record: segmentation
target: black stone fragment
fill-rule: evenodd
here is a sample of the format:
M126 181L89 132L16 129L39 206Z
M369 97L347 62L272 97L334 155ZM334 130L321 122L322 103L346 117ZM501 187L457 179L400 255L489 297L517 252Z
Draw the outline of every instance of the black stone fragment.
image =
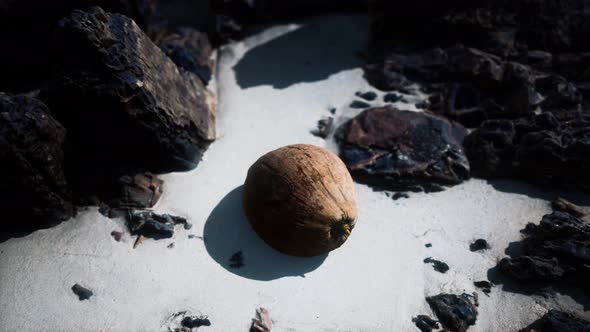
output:
M312 131L312 134L319 137L324 138L328 137L333 130L333 125L334 121L333 117L326 117L318 121L316 130Z
M160 215L150 211L141 211L139 212L129 212L127 218L127 225L132 235L142 235L142 236L158 240L158 239L169 238L173 236L175 225L180 224L186 225L187 221L186 218L166 214Z
M443 118L424 112L401 111L389 106L367 109L340 127L336 134L336 138L340 146L340 155L356 181L368 184L377 190L407 191L424 191L429 192L443 190L443 185L456 185L469 177L470 166L463 152L462 143L466 133L464 128Z
M430 257L427 258L425 258L423 262L426 263L431 263L435 271L442 273L446 273L449 269L449 265L441 261L433 259Z
M488 243L485 239L478 239L471 243L469 247L472 252L485 250L490 249L490 247Z
M120 242L122 238L123 233L118 231L112 231L110 235L112 236L115 241Z
M432 246L432 244L430 243L426 243L425 246L427 248L431 248Z
M240 250L232 255L229 260L230 263L229 266L236 269L240 268L244 266L244 259L243 252Z
M184 327L189 329L198 328L204 326L211 326L211 323L209 319L205 317L195 317L187 316L182 319L181 324Z
M491 294L491 289L492 285L489 281L485 280L486 281L475 281L473 285L481 289L487 296L490 292Z
M384 102L389 103L394 103L399 101L403 99L404 98L400 95L395 93L386 93L383 98Z
M361 92L359 91L355 93L356 96L368 101L373 101L377 98L377 94L374 92L370 91L366 92Z
M371 105L365 102L357 100L354 100L349 106L349 107L357 109L362 109L371 107Z
M448 329L453 332L465 332L468 328L470 326L475 324L477 317L477 309L471 301L469 295L465 294L460 295L448 294L440 294L432 297L427 297L426 300L432 309L434 311L443 327Z
M78 284L76 284L71 288L74 293L78 296L80 301L87 300L91 297L93 296L93 292L90 290Z
M412 318L412 323L413 321L420 331L425 332L429 332L433 330L434 329L438 329L439 325L437 321L433 319L426 315L419 315L417 316Z
M521 332L586 332L590 331L590 321L578 317L573 314L557 310L551 310L538 320L520 331Z
M408 193L402 192L397 192L393 194L392 197L393 200L397 200L403 198L408 198L410 197Z

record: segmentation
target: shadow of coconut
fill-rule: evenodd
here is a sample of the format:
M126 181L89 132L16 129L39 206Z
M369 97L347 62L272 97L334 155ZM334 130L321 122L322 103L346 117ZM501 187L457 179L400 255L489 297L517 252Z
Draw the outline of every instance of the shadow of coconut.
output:
M204 227L204 242L209 255L218 263L227 270L237 275L250 279L267 281L290 276L299 276L304 277L305 274L314 270L320 266L328 255L324 255L308 258L295 257L282 254L269 246L253 231L244 214L241 203L242 186L239 186L226 195L216 206L208 218ZM232 267L237 262L229 260L233 255L241 251L243 256L243 267Z

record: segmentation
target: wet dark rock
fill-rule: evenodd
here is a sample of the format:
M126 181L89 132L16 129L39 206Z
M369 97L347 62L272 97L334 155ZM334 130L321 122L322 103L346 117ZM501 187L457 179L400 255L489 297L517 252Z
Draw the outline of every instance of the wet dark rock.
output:
M395 93L388 93L384 95L383 100L384 102L389 103L394 103L402 100L404 98L400 95Z
M240 268L244 266L244 258L243 253L242 251L238 251L231 256L229 260L230 264L229 265L230 267L236 269Z
M196 166L202 154L215 135L214 113L209 94L197 76L190 72L181 70L128 18L120 15L106 13L97 7L87 12L77 10L60 22L58 33L58 79L41 95L52 108L54 115L68 130L68 138L72 143L72 155L85 162L78 162L89 167L98 164L109 172L111 168L120 169L122 164L131 169L155 172L190 170ZM93 171L77 168L82 175Z
M76 284L71 288L75 295L76 294L78 296L80 301L87 300L91 297L93 296L93 292L90 290L78 284Z
M127 218L127 225L132 235L139 235L156 240L173 237L175 225L180 224L186 225L188 221L184 218L167 214L157 214L151 211L135 211L133 212L129 212Z
M470 246L470 251L474 252L483 250L490 249L490 247L488 243L485 239L478 239L471 243Z
M485 280L483 281L475 281L474 284L475 287L482 289L482 293L483 291L487 296L490 292L491 294L491 289L492 285L489 281Z
M52 55L55 48L53 35L60 19L68 15L75 9L88 9L94 6L99 6L108 12L120 13L131 18L145 31L149 34L154 26L158 25L160 21L155 12L155 0L69 0L55 1L33 0L2 1L0 8L0 36L3 52L0 52L0 71L2 75L0 79L0 91L23 92L35 89L40 87L52 78Z
M590 331L590 321L577 317L573 314L557 310L551 310L538 320L519 332L586 332Z
M334 117L325 117L318 121L316 130L312 131L313 136L314 135L325 139L326 138L330 135L333 130Z
M204 85L208 84L212 76L213 61L211 59L213 50L207 35L192 28L180 28L175 31L166 35L158 40L158 44L164 52L178 67L195 74L200 78Z
M430 332L434 330L432 329L438 329L439 325L437 321L433 319L426 315L419 315L417 316L412 318L412 322L414 322L416 326L420 331L425 332Z
M431 297L427 297L426 300L438 318L443 327L449 329L450 331L465 332L470 326L475 324L477 317L477 310L467 294L458 295L450 294L441 294Z
M432 264L433 267L435 271L442 273L446 273L449 269L449 265L441 261L428 257L429 258L425 258L423 262L428 264L428 263Z
M182 319L181 324L184 327L189 329L198 328L204 326L211 326L211 323L209 319L205 317L195 317L187 316Z
M590 130L590 113L575 111L555 111L512 120L492 120L484 122L481 127L470 134L465 141L465 147L474 175L487 178L508 177L523 179L537 184L558 186L570 189L590 190L590 153L590 142L587 137Z
M52 117L47 107L39 100L21 95L14 96L0 92L0 158L3 170L0 176L2 187L0 195L0 207L5 221L2 226L2 231L19 233L52 226L71 217L74 211L64 173L64 148L66 137L66 131L62 125Z
M365 100L369 101L373 101L377 98L377 94L376 93L371 91L365 92L359 92L361 91L357 92L356 91L355 95Z
M565 212L556 211L544 216L539 225L527 226L526 236L523 242L523 252L521 256L502 259L498 265L499 270L517 280L526 281L538 281L543 283L563 280L586 289L588 288L587 278L589 272L588 265L590 261L590 224Z
M123 234L122 232L116 231L112 231L110 234L113 238L115 241L120 242L122 238Z
M349 106L349 107L357 109L362 109L371 107L371 105L365 102L357 100L354 100Z
M456 185L469 177L469 164L462 150L462 142L466 132L461 126L445 119L431 114L397 110L391 107L382 107L366 110L338 129L337 137L340 147L340 155L356 180L368 184L379 190L439 191L443 189L442 185Z
M581 207L576 205L569 201L563 198L560 197L558 198L552 202L552 208L556 211L558 211L568 213L575 217L579 218L583 217L587 214L586 210Z

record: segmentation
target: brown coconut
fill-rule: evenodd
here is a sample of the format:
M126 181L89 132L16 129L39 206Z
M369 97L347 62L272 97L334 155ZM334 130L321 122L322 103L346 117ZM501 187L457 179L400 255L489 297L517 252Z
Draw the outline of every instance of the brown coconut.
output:
M325 149L310 145L299 144L286 146L270 152L258 159L249 169L243 189L243 206L247 219L261 238L272 247L286 254L297 256L313 256L323 254L340 247L347 239L355 225L357 217L356 196L352 179L346 167L339 157Z

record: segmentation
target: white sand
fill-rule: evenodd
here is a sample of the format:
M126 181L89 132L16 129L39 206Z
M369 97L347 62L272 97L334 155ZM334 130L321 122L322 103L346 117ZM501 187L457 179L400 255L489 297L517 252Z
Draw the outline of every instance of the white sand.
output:
M133 250L133 239L126 234L122 243L115 242L109 234L114 230L126 231L122 220L108 220L92 208L79 214L76 218L51 229L38 231L26 237L12 239L0 244L0 331L160 331L168 328L167 318L175 312L185 310L208 316L213 325L198 330L223 331L246 331L258 306L269 308L277 331L417 331L410 319L417 314L432 314L423 297L443 292L474 292L473 280L486 280L488 271L502 257L508 244L521 238L518 231L528 222L537 222L550 209L547 201L529 195L550 195L516 182L503 182L495 186L530 193L526 195L500 191L484 180L471 180L440 193L412 194L410 198L395 201L362 185L357 185L360 215L357 226L347 242L327 257L302 259L284 256L267 247L249 228L240 209L239 190L249 166L265 152L291 143L306 143L335 148L334 144L311 135L317 120L326 115L330 106L338 107L337 116L349 117L355 112L347 108L356 91L370 89L362 77L361 60L354 53L365 49L363 34L366 22L359 17L332 17L314 21L301 30L296 25L273 28L220 51L218 76L219 94L218 140L212 144L198 168L190 172L165 175L165 193L154 210L188 217L195 226L189 232L179 227L173 239L158 241L148 240ZM480 293L478 322L470 331L515 331L540 316L550 307L581 308L566 297L550 301L502 291L497 285L489 298ZM429 255L449 263L450 272L442 275L421 261ZM95 297L80 302L70 289L75 282L94 290ZM250 48L262 61L253 61L236 77L234 67ZM469 242L481 237L490 241L492 249L483 253L473 253L468 250ZM245 267L235 270L228 267L228 258L239 249L245 254ZM188 239L188 233L206 237L206 242L198 238ZM431 242L434 247L427 249L423 244ZM171 242L176 243L173 249L165 248ZM265 73L269 67L280 72ZM326 69L335 71L320 77ZM266 43L265 50L255 47Z

